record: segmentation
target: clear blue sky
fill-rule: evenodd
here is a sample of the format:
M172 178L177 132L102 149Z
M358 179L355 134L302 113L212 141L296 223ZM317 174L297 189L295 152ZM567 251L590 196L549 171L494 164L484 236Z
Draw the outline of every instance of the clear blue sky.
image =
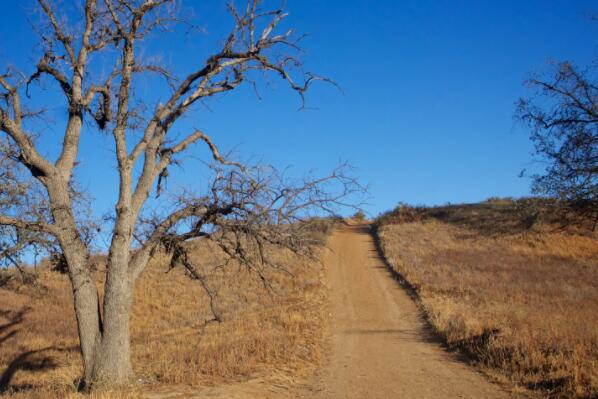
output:
M529 180L517 177L523 168L530 168L531 147L525 128L513 120L514 102L525 93L522 82L530 72L541 71L549 59L568 59L585 66L597 57L598 23L589 17L598 11L598 3L588 0L481 1L315 0L289 0L290 15L286 25L309 35L304 42L306 69L331 77L343 87L343 94L330 86L317 86L307 97L308 105L317 109L298 112L299 99L275 77L271 78L272 88L261 91L262 99L258 100L249 86L211 102L194 115L188 126L202 127L225 150L235 149L240 156L258 158L280 167L291 166L298 173L313 169L323 174L341 160L347 160L356 167L358 176L370 186L371 196L367 210L373 214L392 208L400 201L418 204L435 204L478 201L491 196L520 196L529 194ZM206 28L205 34L169 43L163 57L182 74L203 60L214 43L222 39L231 22L224 10L225 1L196 1L195 11L200 25ZM9 61L22 67L35 56L34 39L26 20L31 14L29 1L4 2L0 20L0 66ZM113 172L102 167L102 160L113 156L110 139L91 132L85 137L79 175L83 183L98 200L98 214L107 211L116 191ZM59 138L60 128L48 128L40 142L49 154ZM60 124L63 117L57 110L56 123Z

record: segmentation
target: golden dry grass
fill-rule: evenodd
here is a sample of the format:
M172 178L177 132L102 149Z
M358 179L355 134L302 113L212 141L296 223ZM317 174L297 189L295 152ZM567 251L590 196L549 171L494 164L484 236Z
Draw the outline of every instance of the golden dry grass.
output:
M187 277L182 270L175 269L165 275L167 260L163 256L155 258L137 283L131 320L133 366L137 376L148 386L161 384L214 385L265 375L275 370L299 376L309 374L320 361L323 324L322 306L324 299L321 265L276 249L272 255L284 263L294 276L272 271L267 273L273 289L267 291L255 273L233 266L213 272L208 281L217 294L217 306L223 317L223 323L210 323L203 329L205 320L211 318L209 303L198 282ZM9 284L0 289L0 391L10 398L78 397L76 383L81 371L71 290L66 276L45 269L40 271L42 286L34 287ZM197 264L212 265L221 263L221 255L206 243L197 243L193 257ZM127 392L106 392L94 394L96 399L142 398L141 387ZM98 282L103 276L100 268Z
M529 224L529 216L511 201L473 205L423 209L403 208L382 218L378 230L381 247L390 265L398 271L415 290L431 324L449 345L460 348L493 375L552 397L596 397L598 393L598 237L593 234L583 234L560 230L537 218Z

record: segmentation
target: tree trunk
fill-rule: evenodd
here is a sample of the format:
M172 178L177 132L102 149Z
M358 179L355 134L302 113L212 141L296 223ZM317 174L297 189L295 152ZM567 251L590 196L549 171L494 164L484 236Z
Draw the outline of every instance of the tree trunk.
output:
M130 294L122 292L113 292L107 295L104 308L106 316L104 319L104 332L97 348L91 379L91 384L95 386L122 386L131 383L133 379L133 374L131 362L130 348L129 312L131 305L131 301Z
M132 301L132 291L134 278L129 277L128 269L132 227L128 215L122 216L123 210L119 211L107 262L103 314L100 314L98 292L88 262L88 249L81 239L72 212L68 187L60 177L50 182L47 187L54 206L53 215L57 224L61 226L61 233L58 238L69 267L69 273L73 289L74 301L84 368L80 389L90 390L100 387L112 387L128 385L133 381L133 373L131 364L129 318ZM120 206L119 209L129 210L129 206Z
M101 336L101 321L99 311L99 305L97 288L91 276L86 273L75 273L71 272L70 276L73 290L75 312L77 320L77 326L84 369L82 381L79 388L82 388L90 381L95 361L96 352Z
M88 249L81 239L77 227L72 211L68 188L68 184L63 181L60 176L56 177L47 184L48 194L52 203L52 212L55 222L60 228L60 233L57 237L66 260L73 292L74 305L84 370L80 386L82 388L90 381L95 361L96 352L101 336L101 316L99 310L98 292L89 263L89 254Z
M79 388L87 390L107 386L123 386L129 384L133 379L130 352L129 314L132 302L132 286L125 274L124 279L119 271L128 269L122 265L110 264L107 270L104 303L104 315L103 320L99 310L98 292L94 282L91 278L81 278L81 275L72 275L75 308L84 367L83 377Z
M103 310L103 330L101 340L97 348L91 380L92 384L98 386L122 386L133 382L133 374L131 362L130 341L130 311L132 303L132 293L133 285L128 275L128 264L129 252L128 241L120 236L116 235L108 259L105 292Z

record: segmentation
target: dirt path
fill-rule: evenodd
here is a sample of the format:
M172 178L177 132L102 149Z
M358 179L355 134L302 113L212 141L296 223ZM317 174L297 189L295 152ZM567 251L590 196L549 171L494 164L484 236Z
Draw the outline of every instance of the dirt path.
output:
M499 388L443 350L429 335L414 303L389 272L376 250L369 226L347 226L334 233L330 243L330 251L325 260L328 269L331 292L332 351L330 365L321 377L319 398L506 398L513 397Z

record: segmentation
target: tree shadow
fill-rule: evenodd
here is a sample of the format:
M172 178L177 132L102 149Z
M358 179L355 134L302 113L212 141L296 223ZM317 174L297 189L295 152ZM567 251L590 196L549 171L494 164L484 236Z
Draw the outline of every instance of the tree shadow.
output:
M37 372L55 368L57 365L53 359L49 356L38 356L38 355L51 350L60 350L60 348L52 347L48 347L40 349L27 351L20 354L12 360L0 376L0 393L7 391L10 386L10 383L17 371L22 370ZM16 390L21 390L28 387L20 387Z
M17 334L18 334L19 330L18 328L14 329L13 328L19 325L23 322L25 315L30 309L29 307L25 307L18 311L4 310L0 310L0 317L4 318L9 321L4 324L0 325L0 345Z
M45 348L26 351L21 353L11 360L6 368L0 375L0 394L8 390L10 386L10 383L17 371L21 370L34 371L41 371L56 367L56 364L52 358L48 356L39 356L43 353L52 350L64 350L64 349L53 347L47 347ZM9 320L0 326L0 346L21 332L19 327L23 322L27 313L31 310L28 306L17 311L7 310L0 310L0 317ZM17 390L25 389L28 387L18 387Z

